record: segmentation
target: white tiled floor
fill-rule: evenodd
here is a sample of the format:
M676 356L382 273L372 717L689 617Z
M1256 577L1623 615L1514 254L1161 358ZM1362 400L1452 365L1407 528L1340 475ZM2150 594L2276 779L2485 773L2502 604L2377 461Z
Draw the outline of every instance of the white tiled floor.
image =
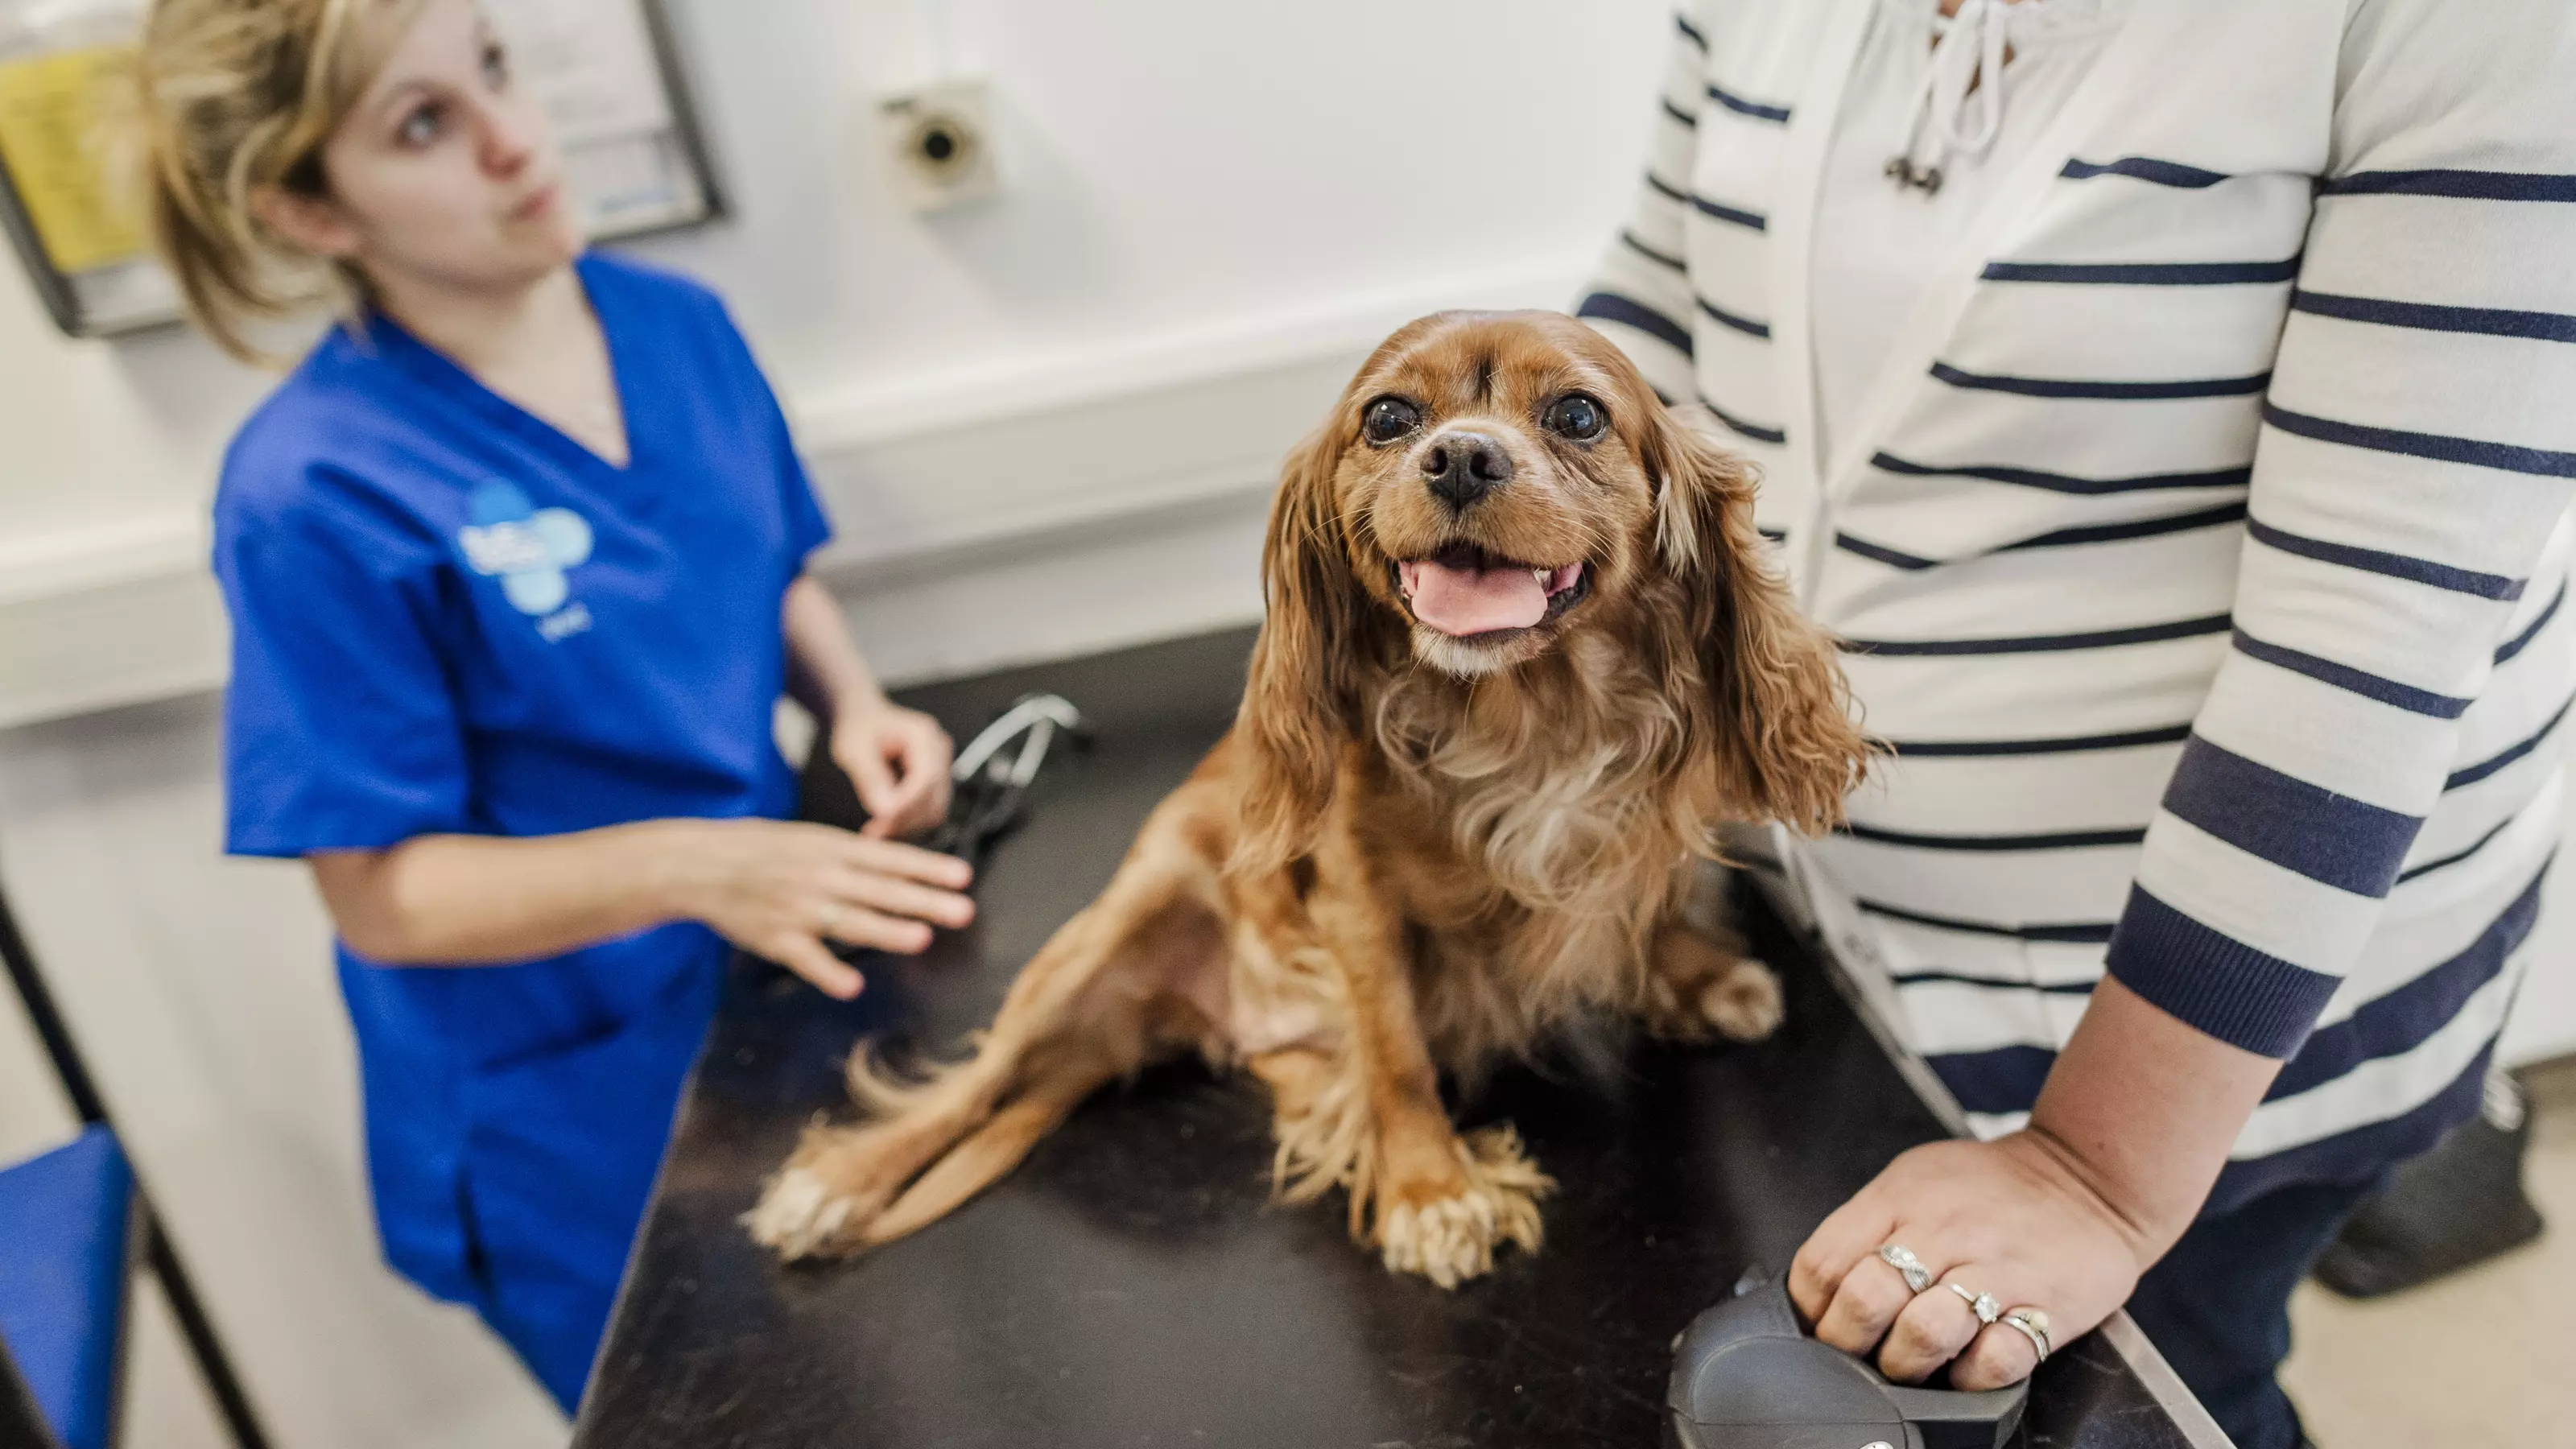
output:
M2576 1063L2562 1061L2532 1076L2536 1132L2526 1180L2551 1228L2538 1243L2459 1276L2393 1298L2356 1304L2307 1284L2292 1305L2297 1344L2283 1375L2320 1449L2576 1449Z

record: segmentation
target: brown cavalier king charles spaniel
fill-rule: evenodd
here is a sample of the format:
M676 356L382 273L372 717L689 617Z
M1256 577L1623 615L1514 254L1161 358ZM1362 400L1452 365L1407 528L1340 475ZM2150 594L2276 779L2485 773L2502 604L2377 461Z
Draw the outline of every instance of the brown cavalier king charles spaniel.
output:
M756 1239L790 1258L861 1251L926 1226L1005 1173L1092 1091L1155 1060L1191 1050L1256 1073L1274 1094L1278 1185L1291 1201L1346 1188L1352 1231L1390 1266L1449 1286L1488 1271L1500 1242L1536 1249L1547 1179L1504 1124L1463 1137L1443 1110L1438 1073L1473 1075L1588 1010L1625 1013L1674 1038L1761 1038L1781 1019L1778 981L1735 940L1684 920L1683 899L1720 823L1778 821L1812 832L1835 823L1868 758L1829 641L1800 617L1763 559L1746 469L1671 416L1623 355L1584 325L1556 314L1439 314L1404 327L1370 357L1323 426L1292 455L1271 516L1263 563L1269 608L1233 730L1153 815L1103 895L1060 929L1024 970L973 1056L922 1082L899 1082L856 1057L850 1084L872 1121L812 1129L746 1219Z

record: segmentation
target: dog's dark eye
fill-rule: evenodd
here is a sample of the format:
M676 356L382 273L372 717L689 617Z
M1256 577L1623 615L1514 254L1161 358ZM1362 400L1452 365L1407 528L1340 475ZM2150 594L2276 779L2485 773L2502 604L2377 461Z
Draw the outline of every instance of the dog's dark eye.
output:
M1582 394L1570 394L1558 399L1549 405L1542 418L1542 424L1551 431L1574 441L1588 441L1599 436L1606 425L1606 414L1594 400Z
M1364 418L1364 433L1370 442L1383 444L1394 441L1414 431L1420 424L1420 412L1414 405L1399 398L1385 397L1370 403Z

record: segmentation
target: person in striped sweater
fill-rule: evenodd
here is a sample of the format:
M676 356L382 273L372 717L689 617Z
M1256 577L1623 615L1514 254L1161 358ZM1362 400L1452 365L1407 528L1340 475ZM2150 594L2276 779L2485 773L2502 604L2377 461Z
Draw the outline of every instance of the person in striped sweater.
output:
M1756 515L1805 607L1840 636L1867 725L1894 749L1834 838L1770 843L1782 894L1866 974L1979 1134L1903 1157L1817 1230L1793 1266L1792 1291L1824 1337L1910 1379L1950 1361L1955 1382L2005 1383L2125 1302L2240 1446L2289 1449L2302 1430L2277 1382L2290 1288L2375 1181L2474 1111L2562 822L2556 731L2576 686L2565 600L2576 455L2576 9L2559 0L1811 0L1689 0L1678 13L1644 186L1580 313L1630 353L1671 404L1704 412L1765 474Z

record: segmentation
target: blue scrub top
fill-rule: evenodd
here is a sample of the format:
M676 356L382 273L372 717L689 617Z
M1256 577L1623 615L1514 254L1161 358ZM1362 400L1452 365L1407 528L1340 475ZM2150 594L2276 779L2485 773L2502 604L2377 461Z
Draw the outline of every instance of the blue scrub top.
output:
M592 254L577 267L607 338L632 456L621 470L487 388L384 318L325 339L243 428L227 457L215 506L215 564L234 623L234 671L225 709L229 851L270 857L387 846L424 833L541 836L651 818L783 816L793 807L794 777L772 741L772 710L784 686L783 592L828 532L776 401L719 300L696 284L628 261ZM516 1214L533 1241L622 1263L626 1246L612 1212L590 1233L543 1223L556 1200L627 1199L625 1230L649 1186L677 1086L711 1005L727 948L704 926L678 923L524 965L387 969L339 947L340 975L360 1047L376 1210L391 1263L438 1295L485 1305Z

